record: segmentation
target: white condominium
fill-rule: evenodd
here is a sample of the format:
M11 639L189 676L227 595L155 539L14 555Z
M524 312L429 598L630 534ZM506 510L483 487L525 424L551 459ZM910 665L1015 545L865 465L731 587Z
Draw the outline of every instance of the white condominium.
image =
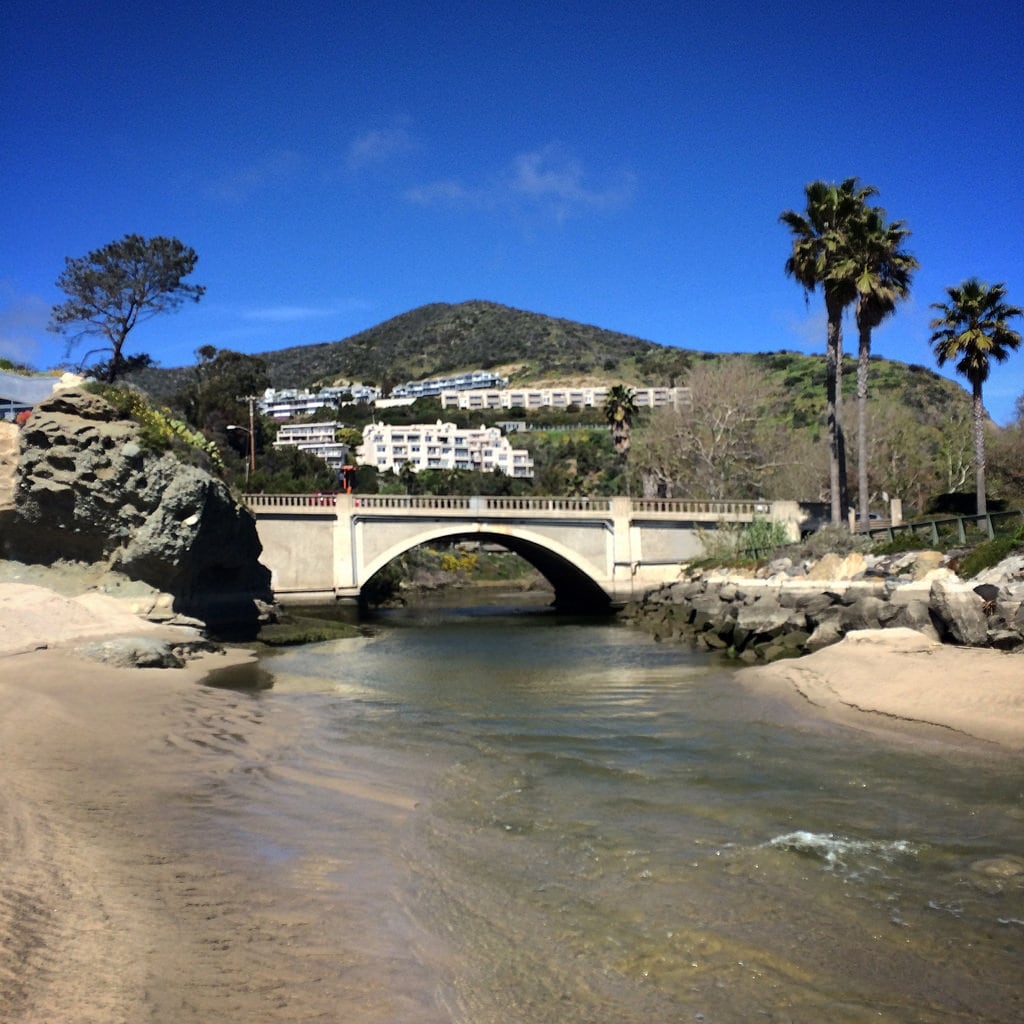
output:
M282 425L278 430L274 447L296 447L323 460L334 469L339 469L348 463L350 456L348 446L336 440L337 430L343 425L336 422L290 424Z
M497 470L510 477L532 478L534 467L528 451L524 449L514 449L498 427L464 429L439 420L434 424L415 424L407 425L371 424L365 427L358 457L359 463L374 466L381 472L398 471L407 463L416 471L428 469L463 469L490 472Z
M466 390L444 390L440 392L441 405L445 408L474 409L500 409L521 408L525 410L544 408L583 408L602 407L610 389L606 386L595 387L513 388L485 388ZM633 397L638 408L656 408L669 405L686 407L690 401L690 389L683 387L647 387L633 389Z

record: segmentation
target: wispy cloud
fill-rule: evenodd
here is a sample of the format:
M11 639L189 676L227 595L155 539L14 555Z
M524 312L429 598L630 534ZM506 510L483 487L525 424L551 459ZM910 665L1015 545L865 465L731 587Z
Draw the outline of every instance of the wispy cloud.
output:
M260 323L277 324L291 323L330 318L369 308L369 304L362 300L352 299L328 306L309 306L284 304L273 306L257 307L244 310L241 315L244 320Z
M607 210L629 204L635 189L635 176L625 172L601 184L593 184L585 167L556 144L516 155L509 165L490 180L479 184L468 184L456 178L438 180L405 191L406 200L418 205L446 205L467 208L540 212L561 222L587 211Z
M209 196L218 201L236 204L244 203L258 193L292 180L306 163L299 153L289 150L282 150L227 173L207 186L206 191Z
M347 165L350 170L357 171L371 165L388 161L395 157L412 151L417 148L416 140L405 128L395 127L370 130L355 138L349 145L347 156Z
M797 344L798 350L804 351L824 350L827 326L827 317L823 309L819 308L820 299L816 296L811 296L811 302L807 314L801 318L797 318L788 313L782 315L782 321L785 329Z
M0 280L0 356L19 362L30 363L37 358L40 350L39 339L44 333L49 319L50 307L40 296L19 292L9 280Z

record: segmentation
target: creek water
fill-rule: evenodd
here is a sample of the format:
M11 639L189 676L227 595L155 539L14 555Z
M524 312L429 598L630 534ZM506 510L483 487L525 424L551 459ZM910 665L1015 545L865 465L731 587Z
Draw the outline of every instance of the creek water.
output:
M274 685L246 698L298 718L298 738L259 771L239 771L221 783L232 790L232 815L220 827L269 871L317 889L326 929L343 919L403 1022L608 1024L670 1022L1024 1021L1024 874L1024 780L1021 761L916 749L805 720L746 691L727 665L612 622L585 622L535 610L434 608L383 613L365 639L308 646L263 659ZM346 1007L346 1022L389 1019L368 1004Z

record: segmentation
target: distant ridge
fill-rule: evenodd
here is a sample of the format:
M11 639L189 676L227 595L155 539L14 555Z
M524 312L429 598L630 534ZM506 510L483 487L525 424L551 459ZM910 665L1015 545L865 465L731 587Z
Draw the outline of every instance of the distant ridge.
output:
M617 332L480 300L455 304L437 303L421 306L343 340L263 352L275 386L343 377L392 386L403 381L463 370L511 366L517 380L615 373L628 383L662 383L666 356L676 374L686 367L688 353Z
M342 379L370 383L388 390L397 384L426 377L478 369L497 369L513 383L665 385L681 385L691 364L720 359L724 355L666 346L617 332L481 300L453 304L435 303L418 307L343 340L295 346L261 353L274 387L306 387ZM925 421L942 421L950 402L969 401L962 387L927 368L872 356L871 395L878 400L889 398ZM784 351L738 354L756 365L758 374L778 381L788 394L788 418L793 427L820 423L824 412L825 356ZM152 368L133 375L131 381L155 396L168 399L191 379L191 367L172 369ZM856 377L853 358L847 354L844 393L852 399Z

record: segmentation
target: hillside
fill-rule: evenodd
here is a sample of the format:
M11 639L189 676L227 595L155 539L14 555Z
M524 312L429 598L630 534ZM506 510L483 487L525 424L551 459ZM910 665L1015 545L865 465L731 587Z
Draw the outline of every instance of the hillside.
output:
M433 304L420 307L339 342L296 347L264 353L274 385L342 378L366 381L387 387L404 381L463 370L501 368L517 382L596 375L603 380L608 374L633 384L662 382L667 374L679 374L693 354L604 329L482 301L472 301L456 304Z
M261 353L275 387L300 387L342 379L362 381L388 387L409 380L472 369L498 369L514 383L544 382L646 385L672 385L681 383L690 364L720 358L713 354L670 347L623 334L484 301L471 301L455 304L438 303L419 307L343 340L292 347ZM794 424L814 423L823 412L825 369L823 357L783 351L748 355L762 373L780 382L791 396ZM962 388L929 369L875 357L872 364L872 393L876 398L892 394L904 405L918 410L935 409L967 398ZM190 375L189 368L146 370L131 379L155 396L166 397L178 390ZM855 386L854 360L848 356L843 390L852 397Z

